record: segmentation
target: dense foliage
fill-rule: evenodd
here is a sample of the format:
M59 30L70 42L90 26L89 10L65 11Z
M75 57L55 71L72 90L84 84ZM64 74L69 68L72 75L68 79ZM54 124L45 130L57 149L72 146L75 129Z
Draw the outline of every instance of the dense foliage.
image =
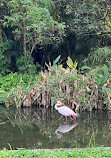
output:
M26 1L18 0L13 0L9 1L2 0L0 4L0 53L1 67L2 71L0 70L2 74L7 73L11 71L21 71L21 63L22 65L22 71L30 72L30 66L34 67L35 63L44 65L45 61L52 61L57 55L61 54L63 57L64 62L69 54L74 60L77 59L80 61L80 65L83 60L87 55L90 52L91 48L111 45L111 11L111 5L109 0L97 0L99 1L91 0L80 1L74 0L75 1L59 0L30 0ZM33 56L34 60L31 59ZM4 68L4 63L5 65L5 71ZM16 61L19 60L19 62Z
M9 14L3 15L1 21L2 30L1 31L1 42L4 38L4 34L2 34L6 32L3 29L9 29L8 31L12 36L11 41L13 37L13 39L12 43L10 47L12 46L14 41L17 41L17 46L19 43L19 56L23 56L24 61L24 65L23 66L25 67L26 71L30 71L29 65L34 63L32 63L30 62L32 54L37 45L41 46L51 44L55 41L58 43L62 40L62 36L66 35L65 34L64 31L65 27L66 27L64 23L58 23L58 22L54 20L49 11L49 10L48 6L43 5L38 1L28 0L30 1L12 0L7 2L3 1L2 5L7 7ZM17 52L13 52L15 53L14 56L17 57ZM7 38L11 38L7 35L6 34ZM4 52L5 51L2 51L2 55ZM20 60L22 60L21 57ZM19 69L19 64L18 67Z
M65 0L9 0L1 0L0 5L0 102L7 105L14 104L18 107L22 106L31 106L38 103L44 105L52 103L59 99L64 100L64 102L69 104L72 108L77 107L88 107L90 110L98 105L98 100L104 103L101 108L106 107L110 110L111 106L111 83L110 79L111 75L111 22L111 4L109 0L86 0L82 1L78 0L69 1Z
M103 1L105 0L97 0L99 1L92 0L88 0L80 1L74 0L76 1L68 1L70 2L65 1L66 5L63 6L65 7L64 12L65 14L64 19L66 15L67 16L67 20L69 24L71 31L73 31L77 33L78 34L99 34L101 35L103 33L107 34L111 31L110 12L110 2L109 0Z
M51 104L52 105L58 100L60 100L67 104L72 108L75 108L75 110L82 110L87 109L85 110L100 109L109 109L110 111L111 106L111 102L110 98L111 92L111 76L109 72L108 71L103 73L103 74L100 72L96 72L90 68L88 73L83 75L82 75L78 69L77 71L77 61L73 62L71 58L69 56L66 62L67 64L67 68L65 69L62 64L58 64L56 63L60 60L60 56L58 56L54 61L52 66L50 62L48 66L47 62L46 65L48 68L48 72L46 69L45 72L41 71L40 75L32 76L27 75L29 74L19 75L17 73L11 74L5 77L1 78L0 85L1 83L1 89L0 93L2 94L2 101L0 102L5 102L5 104L8 108L11 105L16 105L17 107L26 106L30 106L37 105L37 104L46 106Z

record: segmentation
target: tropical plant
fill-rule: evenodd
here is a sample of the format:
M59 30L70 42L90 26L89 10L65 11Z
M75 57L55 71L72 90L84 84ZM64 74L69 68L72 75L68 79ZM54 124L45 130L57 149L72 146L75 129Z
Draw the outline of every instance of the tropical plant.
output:
M74 63L73 62L71 58L69 56L66 62L69 67L69 68L74 69L76 69L77 65L76 59Z
M50 72L51 72L55 71L57 67L57 63L59 60L61 56L60 54L53 62L53 65L51 67L51 62L49 62L49 66L46 62L45 64L47 67L49 71Z
M35 105L37 104L46 106L47 105L52 105L58 100L60 100L67 104L72 108L74 108L77 110L82 110L86 109L91 111L93 109L103 108L103 104L106 108L110 109L110 99L109 97L111 93L110 80L110 76L109 74L105 75L101 74L93 74L93 71L83 75L79 73L80 72L76 69L77 65L77 62L73 62L71 58L69 56L67 62L68 66L65 70L62 65L57 64L60 58L60 56L59 56L53 61L53 66L46 64L48 68L49 69L44 71L46 72L41 71L41 77L40 75L34 78L34 80L30 82L31 81L27 82L30 84L26 84L23 82L19 82L15 88L11 89L11 90L7 96L6 103L5 101L6 106L10 106L10 104L14 104L18 107L22 106L30 106Z

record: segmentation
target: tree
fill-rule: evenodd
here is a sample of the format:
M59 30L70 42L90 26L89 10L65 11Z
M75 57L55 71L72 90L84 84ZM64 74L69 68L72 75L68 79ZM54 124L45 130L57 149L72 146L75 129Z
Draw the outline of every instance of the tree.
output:
M106 34L110 34L111 36L111 8L110 1L108 0L72 0L66 1L68 0L56 0L58 1L53 0L56 5L55 4L55 9L57 4L58 7L57 10L58 15L57 13L56 20L58 16L60 18L64 21L69 25L69 29L79 35L81 35L88 34L86 35L95 34L99 34L97 35Z
M67 29L67 33L65 43L65 48L67 45L66 51L69 52L69 56L70 56L74 59L78 57L80 61L79 63L83 61L84 57L86 57L91 50L92 48L96 47L107 46L111 45L111 5L110 0L52 0L54 4L53 5L52 14L55 20L62 21L63 21L68 25ZM61 47L64 48L64 46Z
M15 39L15 40L19 40L22 45L23 48L25 65L26 65L26 67L29 62L31 55L33 51L37 45L45 45L53 43L55 41L59 43L62 39L62 35L63 37L65 33L65 24L63 23L58 23L57 21L53 20L53 18L50 13L48 9L42 5L43 4L38 1L29 0L25 1L21 0L12 0L6 3L9 9L10 13L9 15L5 16L4 17L4 26L10 26L13 28L13 32ZM28 54L28 59L27 57Z

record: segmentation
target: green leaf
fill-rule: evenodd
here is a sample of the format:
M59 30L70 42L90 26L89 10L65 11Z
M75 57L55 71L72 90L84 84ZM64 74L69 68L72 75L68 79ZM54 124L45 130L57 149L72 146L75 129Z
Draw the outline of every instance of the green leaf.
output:
M110 101L106 98L105 97L104 104L108 104L109 102Z
M45 61L45 65L49 68L50 67Z
M69 61L68 59L67 61L67 65L71 68L73 68L73 66Z
M61 97L65 97L64 96L63 92L58 89L58 91Z
M102 92L102 89L101 88L97 88L98 91L101 92Z
M56 65L53 65L50 70L50 71L54 71L56 67Z
M58 85L54 82L55 83L52 82L47 83L50 85Z
M71 58L69 56L68 59L69 63L73 66L73 62Z
M107 80L109 76L109 74L105 74L105 76L104 74L100 80L100 84L104 84Z
M59 60L61 56L60 54L54 61L54 64L56 64Z
M45 92L46 90L47 89L43 90L42 89L41 93Z
M87 66L83 66L82 65L81 70L86 70L84 69L91 70L91 67Z
M50 91L53 95L57 94L55 93L55 89L53 87Z
M104 92L105 91L107 94L111 93L111 88L108 88L103 86L102 88Z
M96 103L92 103L92 105L97 106L97 104Z
M89 103L85 105L88 107L90 107L90 103Z

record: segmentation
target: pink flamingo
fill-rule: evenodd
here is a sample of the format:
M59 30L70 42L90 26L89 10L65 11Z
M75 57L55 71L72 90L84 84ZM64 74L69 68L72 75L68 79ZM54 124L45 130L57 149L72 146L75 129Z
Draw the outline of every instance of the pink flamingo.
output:
M64 116L65 116L66 120L66 124L67 122L67 116L69 116L72 121L74 119L71 118L71 114L73 116L76 121L76 117L78 117L78 115L71 109L65 105L63 104L59 101L57 101L57 103L55 105L55 109L59 111L58 112Z

